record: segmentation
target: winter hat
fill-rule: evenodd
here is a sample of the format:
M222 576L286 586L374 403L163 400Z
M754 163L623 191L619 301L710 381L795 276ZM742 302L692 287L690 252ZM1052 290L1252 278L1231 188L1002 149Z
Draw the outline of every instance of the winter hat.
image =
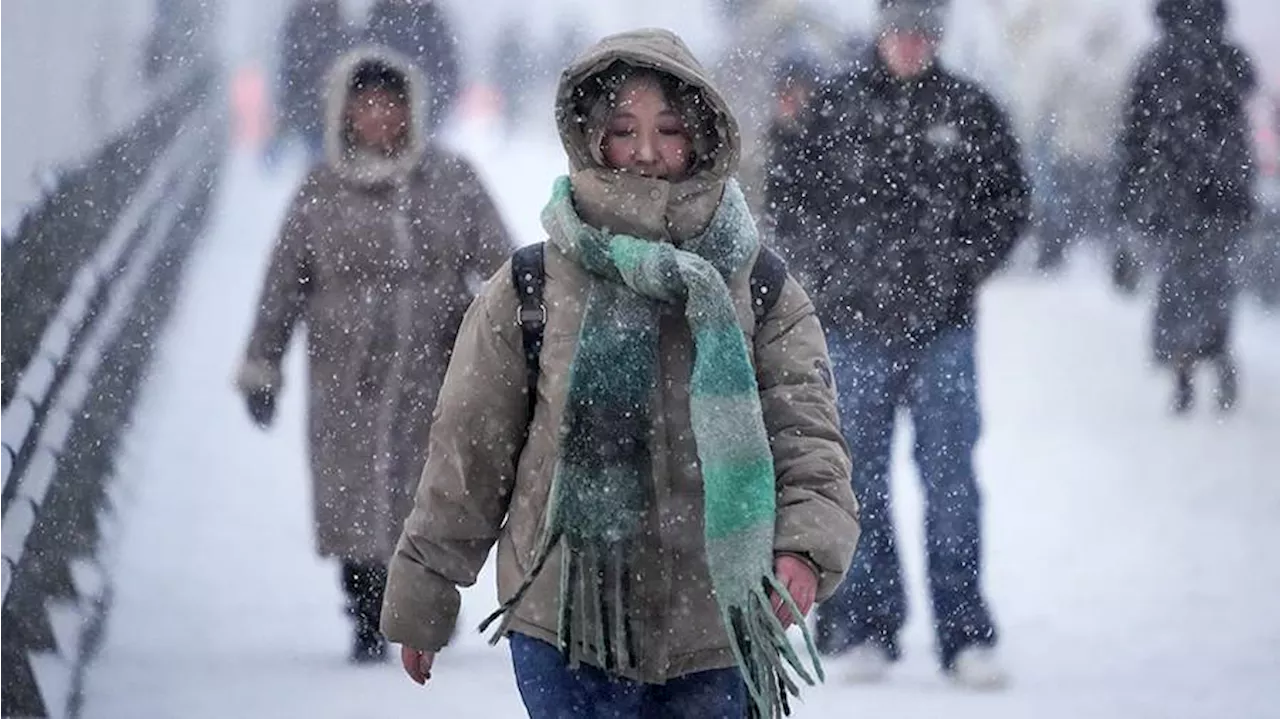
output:
M945 29L945 0L880 0L880 8L878 18L879 33L884 34L892 31L918 33L940 41Z

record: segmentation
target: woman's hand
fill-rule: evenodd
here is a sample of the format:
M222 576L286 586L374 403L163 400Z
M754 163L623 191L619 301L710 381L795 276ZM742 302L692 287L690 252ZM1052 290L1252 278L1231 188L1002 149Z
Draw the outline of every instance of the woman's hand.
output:
M435 653L417 650L402 644L401 649L401 658L403 667L407 675L417 684L424 685L431 676L431 669L434 663Z
M771 592L771 602L774 613L785 628L801 621L809 612L815 602L818 583L818 578L808 563L797 556L786 554L780 554L775 559L775 574L780 583L785 587L801 613L801 617L793 617L790 608L775 592Z

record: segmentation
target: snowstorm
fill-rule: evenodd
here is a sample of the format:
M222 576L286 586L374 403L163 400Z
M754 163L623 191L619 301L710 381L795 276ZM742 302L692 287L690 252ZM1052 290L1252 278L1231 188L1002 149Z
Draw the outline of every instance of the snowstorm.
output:
M420 716L639 719L643 717L1264 718L1280 707L1280 75L1280 4L1270 0L118 0L14 0L2 24L2 278L2 716L99 719Z

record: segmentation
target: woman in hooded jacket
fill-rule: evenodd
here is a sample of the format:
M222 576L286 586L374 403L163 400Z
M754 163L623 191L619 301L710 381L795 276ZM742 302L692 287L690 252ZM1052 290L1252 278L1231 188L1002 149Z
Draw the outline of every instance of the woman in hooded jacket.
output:
M753 312L751 277L760 252L755 225L735 179L739 149L736 120L682 40L662 29L609 36L585 52L561 76L555 114L572 173L556 181L541 219L545 230L542 341L535 384L529 387L517 292L509 263L492 278L465 317L439 399L425 469L391 565L381 625L414 682L424 683L458 619L460 586L471 586L496 541L499 608L484 624L499 621L492 640L508 637L520 693L530 716L776 716L801 682L820 678L820 666L801 661L784 632L840 584L857 542L856 511L823 334L810 301L795 280L785 277L767 311Z
M272 256L238 383L255 423L270 425L283 383L281 364L295 326L306 323L309 379L309 443L318 552L342 560L342 583L356 630L350 655L354 661L376 661L385 657L385 643L377 631L388 559L412 502L413 487L423 463L431 415L461 318L481 283L507 256L513 247L491 199L467 162L430 143L425 130L426 86L409 61L385 49L363 48L343 57L332 71L327 89L326 160L311 171L291 206Z

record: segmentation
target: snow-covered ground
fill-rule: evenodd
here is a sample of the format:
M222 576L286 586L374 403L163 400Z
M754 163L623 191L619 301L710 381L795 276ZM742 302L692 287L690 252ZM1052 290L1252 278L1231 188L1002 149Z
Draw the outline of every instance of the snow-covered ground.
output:
M1053 282L1010 275L994 282L982 299L981 378L986 415L980 465L986 491L987 585L1003 635L1002 650L1015 682L1000 694L969 694L950 687L934 669L919 551L907 553L915 603L903 661L885 685L866 689L841 684L839 663L831 663L829 684L807 692L796 716L1158 719L1280 716L1280 439L1280 320L1247 309L1239 325L1243 403L1236 415L1221 421L1206 408L1183 420L1166 414L1167 382L1146 365L1146 303L1114 297L1087 262ZM429 686L416 687L394 665L356 669L344 662L349 634L334 566L313 557L304 447L300 352L290 358L292 381L275 428L265 433L252 428L231 385L267 254L301 169L296 161L268 171L247 155L229 161L212 224L196 253L127 438L121 468L125 499L113 562L114 596L102 652L88 672L84 715L93 719L202 718L304 716L315 719L381 716L501 717L522 715L506 652L470 630L439 658ZM540 240L536 214L563 159L550 136L502 141L475 129L452 138L477 163L521 241ZM905 429L897 442L897 507L906 547L921 546L919 498ZM495 604L489 573L464 598L463 625L472 628Z

